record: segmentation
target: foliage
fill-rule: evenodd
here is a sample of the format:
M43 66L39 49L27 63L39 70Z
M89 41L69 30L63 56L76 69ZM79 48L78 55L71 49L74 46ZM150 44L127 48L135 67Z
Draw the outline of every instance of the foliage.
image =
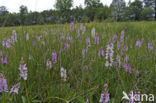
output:
M4 16L4 15L8 14L7 8L5 6L1 6L0 9L0 16Z
M70 22L71 20L71 16L70 18L71 14L71 10L70 10L73 5L73 0L57 0L55 6L58 11L59 9L60 22L63 23Z
M123 13L125 8L126 8L126 4L124 0L113 0L111 4L112 11L112 15L115 20L117 21L121 21L123 17Z
M129 10L130 14L130 18L133 20L140 20L141 18L141 13L143 9L143 6L141 1L137 0L136 0L130 4L129 8L130 12Z
M150 7L154 9L155 5L155 0L143 0L145 4L145 7Z
M21 7L20 5L20 22L22 25L26 24L25 19L26 21L26 17L28 13L28 11L26 6L22 5Z
M144 20L153 20L154 16L153 18L154 10L152 8L148 7L147 7L143 9L141 13L143 21Z
M82 5L76 6L78 7L73 8L73 0L57 0L56 4L54 5L56 9L46 10L45 10L41 12L36 12L28 11L27 7L23 5L20 7L20 11L17 13L10 13L7 9L7 7L3 6L0 7L0 26L10 26L29 25L36 25L55 24L62 24L69 23L73 21L81 23L92 22L94 21L99 22L107 20L108 21L129 21L148 20L154 20L154 15L156 21L156 7L154 10L154 5L156 5L156 3L152 0L145 0L143 1L139 0L135 0L132 2L129 1L128 5L126 5L125 0L113 0L110 6L103 5L100 1L101 0L85 0L84 2L85 6L83 9Z
M85 0L85 2L84 2L87 7L98 7L102 5L102 3L100 3L100 0Z

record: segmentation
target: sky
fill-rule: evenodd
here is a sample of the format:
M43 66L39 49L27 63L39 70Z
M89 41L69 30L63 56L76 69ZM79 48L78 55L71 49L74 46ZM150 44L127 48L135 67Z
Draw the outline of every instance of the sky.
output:
M19 12L19 8L22 4L23 5L27 6L29 12L30 10L33 11L38 11L40 12L44 10L54 9L54 5L56 2L56 0L0 0L0 6L6 6L9 12ZM84 0L73 0L74 2L74 7L79 6L81 4L84 8ZM109 6L111 4L112 0L101 0L101 1L104 5L108 5ZM127 2L130 0L124 0Z

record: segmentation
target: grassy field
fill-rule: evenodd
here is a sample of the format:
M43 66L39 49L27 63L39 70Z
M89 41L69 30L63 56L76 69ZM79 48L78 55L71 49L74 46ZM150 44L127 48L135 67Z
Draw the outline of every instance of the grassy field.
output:
M128 94L132 91L138 92L141 94L153 94L156 96L156 28L156 22L124 22L122 23L100 23L78 24L53 25L39 26L10 27L4 28L0 28L0 54L1 58L0 69L0 103L98 103L101 99L108 99L110 103L121 103L121 99L124 91ZM126 103L124 99L122 102ZM127 103L134 103L131 101ZM17 85L12 88L16 83ZM107 103L107 101L102 103Z

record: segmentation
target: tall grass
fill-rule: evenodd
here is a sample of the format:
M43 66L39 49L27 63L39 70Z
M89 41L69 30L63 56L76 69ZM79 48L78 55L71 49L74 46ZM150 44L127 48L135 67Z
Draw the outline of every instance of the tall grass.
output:
M38 103L36 102L45 103L63 103L67 102L74 103L85 103L88 98L90 103L98 103L100 98L101 93L104 89L104 84L107 83L108 85L107 91L109 92L110 96L110 103L120 103L123 95L122 92L125 91L128 93L133 90L136 91L140 91L141 93L152 94L156 95L156 29L156 22L124 22L120 23L96 23L82 24L87 28L83 35L80 29L81 36L77 38L77 29L80 28L80 24L74 24L74 30L70 31L70 24L60 25L30 26L16 27L0 28L0 42L2 42L6 37L10 37L12 34L12 30L16 30L17 34L17 42L10 48L6 48L0 45L0 49L3 56L7 56L7 64L0 64L0 72L4 75L7 80L8 88L10 88L16 83L20 82L20 88L18 94L10 94L9 92L0 94L0 103ZM116 66L108 67L108 69L105 65L106 59L105 60L106 51L106 47L109 40L112 40L114 34L117 34L117 40L120 40L121 30L125 30L125 34L124 41L121 47L128 46L128 50L122 53L117 50L117 42L114 42L114 53L113 57L116 62L116 55L121 54L121 61L124 62L125 55L129 55L129 63L131 67L132 73L127 73L123 67ZM19 77L20 73L18 69L20 62L22 56L28 69L28 79L25 81ZM57 63L52 65L52 69L48 70L46 68L46 60L52 60L51 55L53 51L57 51ZM100 43L97 45L94 44L94 39L91 35L91 31L94 26L95 29L100 38ZM61 79L60 72L61 66L67 70L67 81L65 82ZM83 58L82 54L82 48L87 49L86 41L87 36L91 39L91 47L86 50L87 52ZM99 58L98 53L100 47L103 47L104 51L104 56ZM144 39L142 44L140 48L136 46L136 40ZM148 48L148 42L151 41L154 47L151 52ZM64 48L64 43L69 42L69 49L66 51ZM26 34L29 33L29 39L30 40L26 41ZM40 41L36 39L36 36L42 36ZM74 38L71 41L66 39L70 37ZM32 59L29 61L29 55L32 55ZM32 43L32 41L36 42L35 47ZM45 41L45 45L41 44ZM60 35L64 35L64 38ZM89 67L86 70L85 67ZM135 72L139 72L138 74Z

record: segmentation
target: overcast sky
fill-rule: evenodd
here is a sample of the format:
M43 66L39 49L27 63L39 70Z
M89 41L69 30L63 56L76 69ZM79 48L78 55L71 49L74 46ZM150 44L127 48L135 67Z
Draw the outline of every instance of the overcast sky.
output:
M0 6L6 6L8 10L8 11L13 12L19 12L19 8L22 4L23 5L27 6L28 10L31 11L29 10L34 11L41 11L45 10L54 9L54 5L56 2L56 0L0 0ZM79 6L81 4L84 8L84 0L73 0L74 2L74 7ZM111 5L109 4L113 1L111 0L101 0L101 2L105 5ZM126 0L124 0L127 2L130 0ZM131 0L132 1L134 0Z

